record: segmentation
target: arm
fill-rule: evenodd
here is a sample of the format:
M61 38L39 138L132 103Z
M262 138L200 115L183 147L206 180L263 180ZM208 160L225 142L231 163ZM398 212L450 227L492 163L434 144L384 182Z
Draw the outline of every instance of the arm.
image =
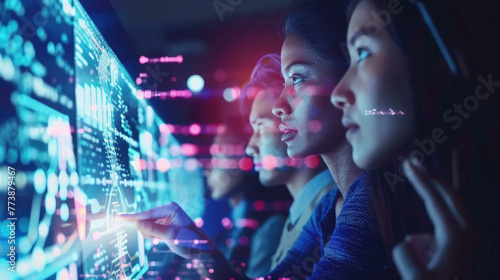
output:
M334 199L337 191L333 190L324 195L324 196L318 204L307 223L305 224L301 233L296 241L283 260L270 274L273 279L284 278L301 279L305 279L312 273L314 264L318 262L322 257L325 237L331 235L331 231L322 226L323 222L335 223L335 218L329 220L330 215L327 214L335 210L335 201Z
M233 277L236 279L249 279L244 275L234 269L234 268L214 243L213 241L208 238L202 230L198 228L180 206L175 203L171 203L144 212L133 214L125 214L117 216L122 220L126 222L135 222L138 230L147 238L157 238L166 242L166 243L173 252L182 257L191 259L196 258L203 262L209 262L213 264L214 272L209 276L213 279L225 279Z

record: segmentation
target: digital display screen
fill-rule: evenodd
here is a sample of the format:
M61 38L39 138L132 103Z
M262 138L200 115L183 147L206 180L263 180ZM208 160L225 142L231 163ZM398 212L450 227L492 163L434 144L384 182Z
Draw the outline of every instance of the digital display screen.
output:
M143 90L138 87L79 2L68 0L10 1L0 2L0 86L2 93L0 108L0 193L1 204L0 253L0 279L156 279L155 275L148 275L148 255L154 253L157 245L141 236L133 225L116 220L116 214L140 212L174 201L181 205L192 218L201 217L204 207L204 189L201 169L195 159L186 157L181 151L181 146L151 106L137 94Z

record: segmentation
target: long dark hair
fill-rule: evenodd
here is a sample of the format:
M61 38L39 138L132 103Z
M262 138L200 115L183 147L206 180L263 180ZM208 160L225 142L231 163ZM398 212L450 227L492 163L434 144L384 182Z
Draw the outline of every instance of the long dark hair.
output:
M296 35L321 57L331 62L334 72L334 78L338 82L346 71L349 63L339 47L345 39L347 24L343 19L345 18L344 11L345 1L338 0L336 1L329 1L321 0L319 1L310 1L288 12L282 22L281 26L284 36Z
M433 9L440 12L439 29L458 67L458 75L451 75L446 62L418 9L408 1L402 4L402 11L396 15L392 15L387 29L392 38L406 55L408 61L414 108L416 113L416 138L412 140L412 154L423 157L423 161L433 174L450 186L454 187L466 200L466 206L477 226L487 235L494 232L489 224L494 221L482 225L476 221L481 221L480 217L494 218L490 211L497 211L498 207L491 203L490 196L498 197L498 188L486 187L492 182L486 161L486 149L487 129L484 119L484 112L482 106L468 107L475 109L459 119L450 113L456 104L460 105L473 96L475 85L467 81L481 73L473 73L467 65L461 49L453 38L457 36L457 30L453 30L453 8L440 3L434 3ZM432 231L432 227L424 210L422 202L402 174L400 168L402 161L407 155L395 155L393 166L369 172L374 191L374 198L386 246L390 250L408 234ZM421 142L425 139L432 139L435 129L441 129L447 137L445 141L430 146L427 154L416 144L415 140ZM349 3L346 16L349 21L356 6L363 1L369 1L382 10L387 6L387 0L354 0ZM490 244L497 243L497 237L486 237L485 241ZM487 260L493 259L486 255ZM489 275L488 271L482 272Z

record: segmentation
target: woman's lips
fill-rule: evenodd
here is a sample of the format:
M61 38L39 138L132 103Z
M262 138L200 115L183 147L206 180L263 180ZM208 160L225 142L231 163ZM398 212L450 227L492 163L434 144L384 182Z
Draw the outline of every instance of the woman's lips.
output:
M281 141L286 142L291 140L297 136L298 132L297 130L289 128L286 124L282 123L279 126L280 131L283 133L282 138L281 136Z
M357 130L358 132L359 126L355 125L351 126L345 128L347 128L346 135L346 139L348 139L348 141Z
M353 122L348 119L342 119L342 123L345 128L347 129L346 134L346 139L349 140L355 132L357 132L360 126Z
M262 168L262 163L254 163L254 168L256 171L260 171Z
M281 138L281 141L286 142L291 140L296 137L296 136L298 133L298 131L294 130L287 130L283 131L283 134Z

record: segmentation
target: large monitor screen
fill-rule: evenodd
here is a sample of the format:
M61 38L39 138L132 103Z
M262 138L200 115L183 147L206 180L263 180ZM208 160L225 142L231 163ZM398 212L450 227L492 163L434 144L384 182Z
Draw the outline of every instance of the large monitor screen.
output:
M0 86L2 94L0 108L0 204L6 206L0 208L0 279L156 279L157 275L147 270L158 263L148 261L148 255L155 253L156 244L143 238L133 224L121 223L116 218L116 214L143 211L175 200L194 218L202 216L204 202L202 173L196 160L183 155L180 144L173 136L169 128L140 94L140 90L79 2L68 0L9 1L0 2Z

